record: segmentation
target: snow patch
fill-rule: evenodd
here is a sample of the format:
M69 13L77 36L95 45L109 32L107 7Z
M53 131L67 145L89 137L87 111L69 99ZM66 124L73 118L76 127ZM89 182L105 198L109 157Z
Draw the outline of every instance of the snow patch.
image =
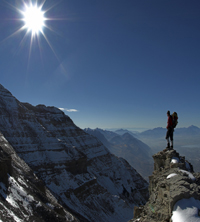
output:
M10 203L13 207L21 209L19 208L21 207L17 204L20 202L26 210L28 212L31 214L33 214L32 207L31 209L30 203L34 201L34 198L30 195L27 194L23 187L21 187L17 181L12 177L10 175L9 180L9 182L10 186L8 190L9 191L7 197L6 196L6 201Z
M172 222L200 222L199 209L200 211L200 201L195 199L193 197L189 199L183 199L178 201L174 206L173 210L173 214L171 218L172 220Z
M176 173L173 173L169 175L168 174L167 179L168 179L177 175Z
M7 214L11 216L13 219L13 221L18 222L23 222L23 220L19 219L11 210L6 207L5 208L5 204L4 206L0 201L0 206L1 204L3 209L4 208L6 210Z
M179 163L180 162L179 158L175 157L173 157L171 161L171 163Z
M193 176L193 174L187 171L179 169L179 171L184 173L187 174L187 175L190 179L194 181L195 180L197 179ZM169 174L167 177L167 179L169 179L179 174L175 173L171 173L173 174Z
M193 181L197 179L193 176L193 174L187 171L183 170L178 170L180 171L187 174L189 178L193 180Z
M40 201L36 204L36 207L41 207L42 205Z

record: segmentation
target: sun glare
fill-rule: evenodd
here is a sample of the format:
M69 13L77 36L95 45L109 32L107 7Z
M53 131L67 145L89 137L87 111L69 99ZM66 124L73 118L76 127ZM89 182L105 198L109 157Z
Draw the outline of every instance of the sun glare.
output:
M31 31L33 36L34 35L37 34L37 35L41 32L43 32L43 28L45 25L45 19L44 14L45 12L41 10L41 7L39 7L36 5L33 6L32 3L30 6L26 5L25 6L25 11L21 13L24 15L23 22L24 20L25 24L24 28L27 28L28 32Z
M53 8L58 5L60 1L56 1L56 3L48 8L47 7L44 11L43 8L47 0L21 0L22 4L17 7L13 4L12 4L7 1L6 2L8 5L19 13L20 17L14 18L12 19L16 22L18 21L23 22L23 25L9 36L2 41L4 41L21 33L25 31L24 36L21 38L19 46L21 47L25 47L29 53L28 61L28 65L29 67L29 63L33 46L36 44L39 46L40 54L42 57L42 52L40 49L42 48L42 44L44 43L41 37L43 37L50 48L59 62L60 62L59 58L56 53L56 52L53 47L46 34L45 33L47 30L52 31L56 33L53 29L53 28L48 25L50 21L53 21L66 20L62 18L45 17L45 15L48 11L48 15L50 15L49 11ZM26 42L29 40L30 44L28 49ZM46 30L44 30L44 26L45 28ZM47 20L47 25L46 23Z

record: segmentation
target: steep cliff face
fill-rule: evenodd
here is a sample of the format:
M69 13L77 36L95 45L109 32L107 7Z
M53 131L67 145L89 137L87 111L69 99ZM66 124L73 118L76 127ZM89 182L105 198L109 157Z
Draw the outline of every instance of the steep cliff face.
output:
M13 147L17 153L34 171L39 178L43 180L46 185L63 206L83 221L119 221L121 222L129 220L132 216L132 209L134 205L140 205L145 203L148 197L147 187L147 183L125 160L117 158L113 155L104 147L102 143L79 128L75 126L71 119L58 109L54 107L47 107L43 105L33 106L27 103L20 103L10 92L0 85L0 130L8 141Z
M17 155L15 151L12 147L7 141L1 133L0 136L0 221L15 221L19 222L30 221L36 221L40 222L44 221L55 222L69 221L74 222L79 222L76 218L58 203L56 199L44 185L43 181L39 180L33 172L25 162Z
M197 206L200 206L200 185L200 177L199 173L194 173L192 165L182 157L174 150L168 150L166 149L158 153L153 156L154 160L154 170L153 174L149 178L150 183L149 186L149 191L150 197L148 201L145 206L135 207L134 210L134 219L130 221L153 222L177 222L200 221L200 219ZM183 210L187 208L187 212ZM188 211L190 211L190 215L189 216Z

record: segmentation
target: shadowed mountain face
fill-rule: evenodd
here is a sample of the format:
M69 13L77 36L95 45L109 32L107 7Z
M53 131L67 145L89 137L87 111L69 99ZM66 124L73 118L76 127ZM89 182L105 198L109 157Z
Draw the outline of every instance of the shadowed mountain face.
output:
M0 85L0 130L6 139L12 146L16 152L32 169L54 195L62 206L66 208L81 221L97 221L101 222L112 221L121 222L126 221L132 217L132 210L134 205L140 205L145 203L148 197L147 187L147 183L124 159L118 158L110 153L106 147L98 140L74 125L71 119L58 109L54 107L47 107L43 105L33 106L27 103L20 103L10 92Z
M133 136L126 132L125 134L121 135L120 135L116 133L104 130L98 129L93 130L89 129L85 129L85 131L92 135L97 137L110 151L112 153L119 157L122 157L128 161L144 178L148 180L148 176L152 174L153 168L153 161L151 155L151 149L144 143Z
M1 211L0 216L0 221L16 221L20 222L25 221L34 221L43 222L47 221L52 222L60 222L65 221L78 222L78 220L62 206L58 203L56 199L49 190L45 187L44 182L37 178L37 177L26 163L18 156L13 148L4 137L1 133L0 136L0 207Z

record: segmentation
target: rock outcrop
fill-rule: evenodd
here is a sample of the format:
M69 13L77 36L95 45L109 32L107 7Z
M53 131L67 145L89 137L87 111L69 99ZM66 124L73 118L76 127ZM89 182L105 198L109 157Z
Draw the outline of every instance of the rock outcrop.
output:
M169 222L173 221L172 216L175 204L179 201L185 199L193 198L200 201L200 177L199 173L194 173L193 168L191 164L185 160L185 157L181 157L175 150L168 150L166 149L158 153L153 156L154 162L154 170L153 174L149 178L149 191L150 197L148 202L144 206L134 207L134 218L132 222L140 221L141 222Z
M0 85L0 131L11 145L19 156L28 164L37 176L53 194L61 205L74 215L81 221L116 222L128 221L133 215L132 208L136 205L145 204L148 198L148 184L124 159L118 158L110 153L106 147L96 138L88 134L76 126L70 118L57 108L53 107L47 107L43 105L33 106L27 103L22 103L15 98L10 92ZM1 171L0 178L5 177L5 172ZM8 172L9 170L9 160L7 160Z

